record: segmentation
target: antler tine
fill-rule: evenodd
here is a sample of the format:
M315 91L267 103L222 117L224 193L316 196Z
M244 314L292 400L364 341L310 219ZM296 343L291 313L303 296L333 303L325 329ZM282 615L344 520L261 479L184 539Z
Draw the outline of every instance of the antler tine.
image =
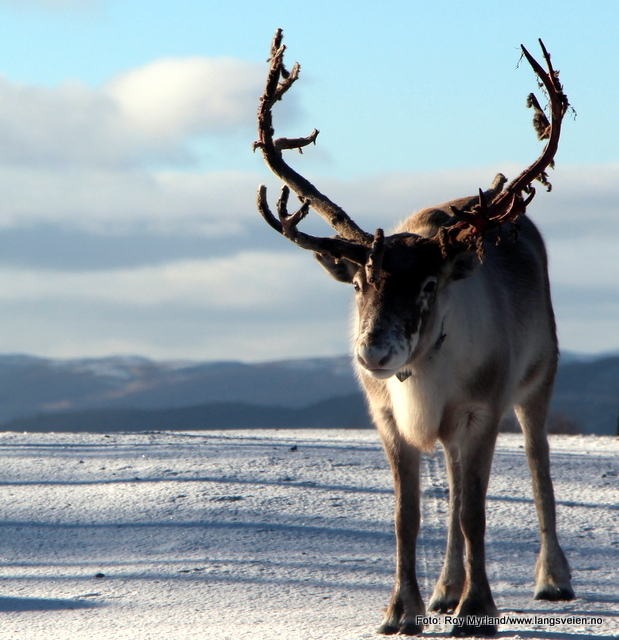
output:
M279 218L282 228L282 232L285 237L294 240L298 233L297 225L305 218L309 211L309 204L307 200L303 201L300 208L294 214L288 214L287 206L290 190L285 184L281 190L280 197L277 203L277 209Z
M283 228L281 223L272 213L269 207L267 197L266 198L267 187L263 184L261 184L258 189L257 204L258 209L265 221L274 229L279 233L283 235Z
M270 67L264 92L261 98L258 113L258 141L254 143L254 149L260 149L267 165L275 175L294 191L301 200L306 202L338 232L343 238L367 247L372 246L373 235L364 231L336 204L323 194L310 182L289 166L283 159L282 150L289 149L300 149L315 142L319 132L315 129L309 136L300 138L283 138L273 139L274 131L272 119L272 108L276 102L280 100L298 78L300 67L297 62L289 73L285 68L283 61L285 47L282 43L283 34L281 29L277 29L271 47Z
M257 206L265 221L274 229L302 248L322 254L328 254L337 260L344 258L360 265L365 265L368 255L369 249L362 245L337 237L317 237L301 232L297 229L298 223L306 216L309 209L309 203L303 202L299 210L292 214L287 214L287 202L289 194L289 187L283 186L277 205L279 219L271 212L266 195L266 185L260 185L257 197Z
M384 255L385 251L385 245L384 232L382 228L378 228L375 235L365 266L367 282L378 288L378 283Z

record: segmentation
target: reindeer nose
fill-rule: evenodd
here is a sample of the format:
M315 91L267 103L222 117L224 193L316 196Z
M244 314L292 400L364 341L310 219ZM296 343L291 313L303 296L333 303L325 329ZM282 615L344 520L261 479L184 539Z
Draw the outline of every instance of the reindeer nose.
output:
M370 370L374 370L386 368L389 363L392 359L394 354L392 349L378 348L366 345L359 348L357 352L357 359L360 365L366 369Z

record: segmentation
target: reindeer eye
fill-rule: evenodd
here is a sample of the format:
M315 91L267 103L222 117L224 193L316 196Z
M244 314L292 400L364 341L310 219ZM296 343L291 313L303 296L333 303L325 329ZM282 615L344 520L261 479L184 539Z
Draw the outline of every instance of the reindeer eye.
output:
M354 281L353 284L353 286L356 292L362 291L361 290L361 288L358 282Z
M424 284L423 288L423 292L427 294L430 294L435 292L437 285L437 283L435 279L430 279Z

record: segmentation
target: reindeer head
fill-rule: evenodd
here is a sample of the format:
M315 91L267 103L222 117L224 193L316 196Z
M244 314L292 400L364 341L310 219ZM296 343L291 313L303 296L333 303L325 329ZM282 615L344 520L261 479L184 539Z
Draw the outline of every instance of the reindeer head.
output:
M389 235L384 241L382 263L373 277L368 274L367 264L361 265L344 258L338 261L328 254L315 254L319 263L337 280L352 284L355 290L358 323L356 335L355 356L360 366L377 378L388 378L410 363L433 316L434 303L439 291L453 281L466 277L478 267L479 260L475 251L460 252L449 258L445 258L438 243L432 239L409 233Z
M542 155L505 188L506 178L499 174L490 188L476 197L463 199L447 213L445 222L433 237L402 233L386 236L380 228L373 235L364 231L340 208L283 160L282 150L302 148L315 142L319 132L315 130L305 138L273 138L272 109L298 78L300 68L297 62L289 72L283 64L284 49L282 30L277 30L271 48L270 67L258 114L259 139L253 147L262 151L266 164L284 183L277 205L277 218L270 210L266 197L266 187L261 184L258 194L258 208L269 225L302 248L312 250L320 264L337 280L354 285L357 300L358 324L355 353L358 363L376 378L387 378L404 370L413 360L424 335L424 330L432 320L432 313L437 295L453 281L465 278L474 272L483 258L483 240L507 223L514 223L535 195L532 182L537 179L550 190L546 172L557 150L562 119L569 105L547 51L540 40L548 71L544 70L523 46L522 51L538 76L549 97L552 123L549 122L534 95L530 94L527 104L535 110L534 123L539 139L548 141ZM338 234L331 237L315 237L299 231L298 226L311 208L323 217ZM291 188L301 203L296 213L287 213Z

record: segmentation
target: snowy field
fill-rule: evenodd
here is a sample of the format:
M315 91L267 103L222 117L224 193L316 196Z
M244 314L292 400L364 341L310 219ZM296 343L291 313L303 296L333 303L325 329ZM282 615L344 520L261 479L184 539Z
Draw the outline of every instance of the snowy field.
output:
M394 567L393 502L390 473L376 434L371 431L274 431L120 434L0 434L2 520L0 530L0 637L4 639L250 640L373 639L392 586ZM577 599L569 603L536 602L531 599L538 533L521 435L500 436L489 490L487 548L489 577L500 614L546 617L545 623L502 625L498 637L570 640L592 637L612 638L619 633L619 440L609 437L553 436L551 442L560 536L572 568ZM423 459L423 522L420 541L419 570L423 596L427 602L440 569L444 547L447 498L444 461L439 452ZM441 618L424 632L425 637L446 637L450 628ZM551 624L564 616L601 618L601 623Z

